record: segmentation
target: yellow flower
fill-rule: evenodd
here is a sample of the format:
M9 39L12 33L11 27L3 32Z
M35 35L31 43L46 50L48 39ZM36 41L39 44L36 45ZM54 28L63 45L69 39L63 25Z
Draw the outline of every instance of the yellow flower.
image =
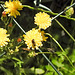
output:
M33 28L33 29L27 32L26 32L26 35L23 35L24 38L24 40L28 47L29 50L30 48L35 49L35 48L38 49L38 47L40 47L43 46L42 41L45 41L46 39L44 40L44 37L42 37L42 34L39 31L38 29L35 29ZM43 36L45 36L43 35Z
M13 54L15 52L12 50L13 49L9 50L10 54Z
M34 18L35 23L34 21L34 23L38 25L40 30L41 28L44 29L49 28L47 27L51 26L51 20L50 15L46 14L48 13L42 12L44 13L40 12L36 14Z
M33 28L33 29L27 32L26 31L26 35L23 35L25 43L27 44L29 50L30 48L35 49L36 48L37 49L42 46L44 45L42 43L44 40L45 42L48 37L45 37L44 33L45 35L44 31L42 31L38 29Z
M17 15L21 15L20 14L17 10L22 10L23 6L22 5L20 2L21 1L16 0L10 1L12 0L9 0L9 2L6 1L5 3L5 7L8 9L5 9L7 15L8 13L10 17L11 16L14 16L16 18Z
M7 33L7 30L2 28L0 28L0 45L1 47L7 45L10 40L8 39L10 38L6 38L10 35L5 33Z

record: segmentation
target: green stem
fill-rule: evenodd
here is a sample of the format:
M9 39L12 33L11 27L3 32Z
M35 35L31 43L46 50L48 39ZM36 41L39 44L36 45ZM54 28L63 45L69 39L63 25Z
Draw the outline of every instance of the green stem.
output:
M63 67L61 69L66 71L67 72L71 74L75 72L75 70L71 71Z
M44 54L42 53L46 54L50 54L52 52L39 52L36 54Z
M75 0L72 0L70 5L72 5L74 1Z
M47 33L45 34L49 36L50 36L57 45L58 45L62 52L64 52L64 55L67 59L73 68L74 68L73 64L72 63L66 54L62 47L59 43L59 42L54 39L51 34Z
M55 20L64 31L68 34L71 39L75 42L75 40L72 36L63 26L59 21L55 19Z
M27 5L23 5L23 7L29 8L29 9L42 11L50 14L56 16L59 14L57 13L53 13L55 12L45 10L40 8L35 8ZM74 20L75 22L75 18L71 18L64 15L60 15L58 16L63 17L70 20Z

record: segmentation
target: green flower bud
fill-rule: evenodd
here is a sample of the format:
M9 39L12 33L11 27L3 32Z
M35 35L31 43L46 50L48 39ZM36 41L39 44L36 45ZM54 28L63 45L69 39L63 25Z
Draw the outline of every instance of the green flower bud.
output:
M74 13L74 8L72 7L70 8L65 12L66 16L71 17ZM67 6L66 9L68 8Z

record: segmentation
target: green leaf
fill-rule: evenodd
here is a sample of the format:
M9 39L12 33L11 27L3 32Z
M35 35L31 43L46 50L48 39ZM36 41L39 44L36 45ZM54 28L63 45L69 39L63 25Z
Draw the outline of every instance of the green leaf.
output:
M36 68L35 70L35 74L43 74L45 71L44 70L40 68Z
M47 70L48 71L54 71L54 70L51 65L47 65L45 66Z
M45 71L44 70L40 68L36 68L32 67L31 70L32 71L36 74L43 74Z
M58 67L63 67L65 65L63 64L62 63L57 61L58 60L53 59L52 61L54 65L56 65Z

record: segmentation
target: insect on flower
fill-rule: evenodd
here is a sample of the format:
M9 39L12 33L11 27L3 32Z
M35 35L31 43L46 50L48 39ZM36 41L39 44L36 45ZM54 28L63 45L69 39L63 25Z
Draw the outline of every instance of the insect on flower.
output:
M33 38L32 43L32 44L35 49L36 44L34 39ZM26 51L32 51L30 49L26 48L21 48Z
M44 45L42 44L43 38L41 34L38 29L33 28L33 29L27 32L26 31L26 35L23 35L26 46L27 44L28 49L33 49L31 50L37 49L42 46Z
M36 46L35 40L33 38L32 42L33 46Z

